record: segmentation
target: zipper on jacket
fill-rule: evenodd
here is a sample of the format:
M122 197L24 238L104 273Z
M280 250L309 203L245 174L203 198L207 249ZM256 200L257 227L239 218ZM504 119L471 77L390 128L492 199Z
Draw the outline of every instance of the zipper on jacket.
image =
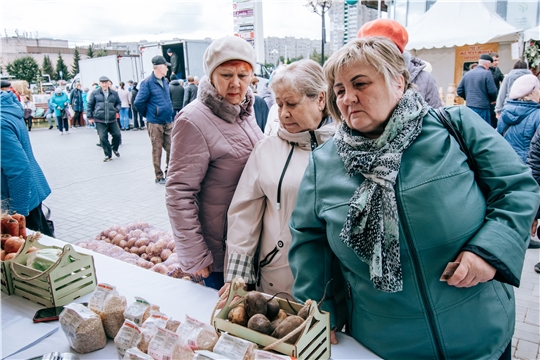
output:
M352 317L354 313L354 303L352 297L352 290L349 280L347 283L347 296L351 304L350 318L351 317ZM353 323L352 318L351 320L347 322L347 331L350 333L352 333L352 329L353 329L352 325Z
M420 275L422 274L419 263L418 254L411 241L409 233L410 234L407 223L403 222L402 224L405 235L406 241L409 247L413 263L414 272L417 274L418 284L419 284L422 302L427 314L429 326L434 338L438 359L445 359L441 340L435 324L435 316L431 307L429 303L427 294L426 285L423 279ZM398 202L398 208L401 208L400 202Z
M105 96L105 92L104 94L103 92L105 100L104 102L105 106L105 123L107 123L109 122L108 113L108 96L109 95ZM110 93L111 89L109 89L108 94Z
M279 250L277 246L275 246L275 248L269 253L266 256L263 260L259 262L258 270L257 275L257 286L260 287L261 279L261 269L271 263L275 256L278 252Z
M311 152L312 151L314 151L318 146L319 145L315 135L315 132L312 130L309 131L310 137Z
M278 184L277 195L277 210L280 210L281 206L281 188L283 180L285 174L291 159L294 151L295 143L291 143L291 150L289 154L286 162L282 171L280 179Z

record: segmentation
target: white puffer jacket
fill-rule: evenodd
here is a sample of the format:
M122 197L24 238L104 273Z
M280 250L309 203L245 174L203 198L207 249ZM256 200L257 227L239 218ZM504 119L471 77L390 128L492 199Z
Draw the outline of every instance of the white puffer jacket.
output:
M289 228L289 220L296 203L298 189L309 160L310 153L313 149L332 137L335 131L335 123L331 122L316 130L293 134L280 127L276 136L271 136L261 141L256 145L247 162L237 187L228 212L228 231L225 281L229 282L239 276L249 284L257 284L258 290L272 295L282 291L291 294L293 278L288 261L288 253L291 241L291 234ZM258 273L254 272L258 261Z

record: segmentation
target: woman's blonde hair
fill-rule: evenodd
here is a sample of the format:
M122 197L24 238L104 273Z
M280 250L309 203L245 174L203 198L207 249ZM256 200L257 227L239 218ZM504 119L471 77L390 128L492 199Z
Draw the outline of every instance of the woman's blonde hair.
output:
M19 80L17 81L12 81L11 85L19 94L20 95L28 95L30 101L33 101L33 97L30 89L29 88L28 83L24 80Z
M323 69L319 64L312 60L308 59L302 59L304 60L297 61L281 69L273 75L270 84L270 89L275 93L278 88L284 88L292 90L312 100L316 100L321 93L327 94L327 85L324 78ZM323 116L328 116L326 105L323 111Z
M406 63L401 53L397 47L392 41L385 37L369 37L356 39L347 44L333 54L325 64L323 69L327 84L327 107L331 115L335 121L341 122L342 116L336 103L337 98L333 88L335 84L336 73L345 67L354 65L355 63L359 62L373 66L383 77L388 88L392 87L398 80L401 75L404 79L405 85L404 90L409 89L409 74Z

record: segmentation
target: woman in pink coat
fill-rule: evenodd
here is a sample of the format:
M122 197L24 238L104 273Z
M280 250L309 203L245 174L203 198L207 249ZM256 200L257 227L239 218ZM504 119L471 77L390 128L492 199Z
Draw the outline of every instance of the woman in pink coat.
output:
M184 108L176 117L172 133L171 153L166 188L166 202L177 249L181 269L185 272L203 276L205 285L219 290L224 284L223 272L227 233L227 211L246 162L254 146L264 137L255 120L253 110L254 96L249 87L254 71L256 60L254 49L244 40L237 37L226 37L216 40L208 47L204 55L204 68L206 76L202 78L199 85L197 99Z

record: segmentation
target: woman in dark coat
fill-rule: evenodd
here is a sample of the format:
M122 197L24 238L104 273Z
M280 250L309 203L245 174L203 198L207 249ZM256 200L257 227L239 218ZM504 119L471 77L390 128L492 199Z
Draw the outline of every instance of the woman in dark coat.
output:
M74 112L73 121L73 127L80 127L81 124L80 121L81 116L84 111L84 104L82 96L81 83L77 83L77 84L70 94L70 106Z

